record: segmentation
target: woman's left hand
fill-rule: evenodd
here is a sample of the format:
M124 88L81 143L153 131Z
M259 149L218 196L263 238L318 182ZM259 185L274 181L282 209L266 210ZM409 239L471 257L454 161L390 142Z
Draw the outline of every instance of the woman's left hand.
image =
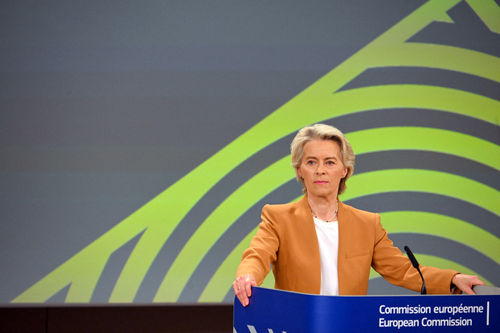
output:
M467 294L475 294L475 292L471 288L475 285L484 285L486 284L482 281L476 276L461 274L459 273L454 276L452 280L452 283L463 292Z

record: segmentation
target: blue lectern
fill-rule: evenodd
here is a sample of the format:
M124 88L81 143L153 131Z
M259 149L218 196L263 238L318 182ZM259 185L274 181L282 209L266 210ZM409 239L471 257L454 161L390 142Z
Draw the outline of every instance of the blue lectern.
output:
M395 331L414 332L426 331L433 332L500 332L500 295L441 295L409 296L324 296L304 294L257 287L253 287L249 306L243 307L236 297L234 303L234 331L238 333L248 332L252 333L313 332L391 332Z

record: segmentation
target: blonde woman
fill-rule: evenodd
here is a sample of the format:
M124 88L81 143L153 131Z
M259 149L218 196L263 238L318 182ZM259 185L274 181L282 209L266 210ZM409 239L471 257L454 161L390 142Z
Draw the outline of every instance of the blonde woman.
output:
M291 144L292 163L298 180L303 186L304 195L298 202L279 205L267 205L263 208L258 232L253 238L248 249L244 251L233 286L236 295L244 306L248 305L251 294L251 286L260 285L272 266L277 289L314 294L331 295L366 295L371 266L390 283L417 291L421 288L421 279L411 263L391 241L382 227L379 214L363 211L347 205L338 200L338 195L345 190L347 181L354 171L355 154L343 133L334 127L322 124L301 128ZM421 267L427 286L427 292L435 294L449 294L455 286L466 293L473 293L471 286L484 283L475 276L464 275L452 270L445 270L432 267Z

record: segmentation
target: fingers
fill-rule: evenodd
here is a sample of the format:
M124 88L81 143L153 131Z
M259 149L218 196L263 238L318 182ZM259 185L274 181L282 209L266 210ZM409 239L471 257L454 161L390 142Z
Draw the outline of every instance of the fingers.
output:
M249 298L251 295L251 291L252 293L251 289L252 285L251 282L250 277L248 274L245 278L245 284L246 292Z
M473 279L472 284L475 285L485 285L485 282L484 282L477 277L478 276L473 276Z
M476 285L485 285L485 283L476 276L470 276L469 280L467 281L468 283L467 287L465 288L464 292L468 294L477 294L473 291L472 287Z
M252 275L248 274L250 275L245 276L241 276L237 277L233 283L233 289L236 295L240 302L243 306L247 306L249 303L249 298L251 295L251 288L252 286L256 286L256 284L255 280Z
M236 295L240 302L243 306L247 306L249 304L249 300L248 298L250 295L247 290L244 277L238 277L233 283L233 288Z
M247 306L248 298L248 297L244 292L242 288L239 283L238 279L236 279L233 283L233 289L238 299L243 306Z
M463 274L456 274L453 279L453 283L463 292L467 294L475 294L475 293L472 288L475 285L482 285L486 284L482 281L476 276L467 275Z
M469 294L475 294L475 292L471 289L472 288L466 285L465 287L464 285L462 289L461 289L464 293Z

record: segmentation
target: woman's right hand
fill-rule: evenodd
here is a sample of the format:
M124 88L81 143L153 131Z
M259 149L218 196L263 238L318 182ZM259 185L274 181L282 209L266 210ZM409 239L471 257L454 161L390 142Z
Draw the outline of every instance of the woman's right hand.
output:
M249 274L245 276L241 276L237 277L233 283L233 288L236 295L239 300L243 306L247 306L249 303L249 298L251 295L251 287L257 285L256 281L253 275Z

